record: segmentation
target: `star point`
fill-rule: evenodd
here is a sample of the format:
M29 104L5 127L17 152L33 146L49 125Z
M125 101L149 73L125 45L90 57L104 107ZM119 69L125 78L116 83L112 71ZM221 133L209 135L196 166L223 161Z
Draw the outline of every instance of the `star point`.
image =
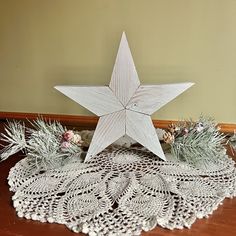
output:
M57 86L54 88L100 117L85 159L87 161L123 136L127 135L132 138L162 159L166 159L151 119L150 115L165 105L194 84L192 83L167 84L161 85L141 85L138 76L126 36L125 32L123 32L112 74L109 86Z

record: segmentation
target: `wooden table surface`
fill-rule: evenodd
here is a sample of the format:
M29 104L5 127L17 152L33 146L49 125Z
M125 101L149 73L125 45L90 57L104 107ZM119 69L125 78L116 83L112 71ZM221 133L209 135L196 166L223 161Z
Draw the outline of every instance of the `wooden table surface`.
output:
M23 157L21 154L17 154L0 164L0 236L35 236L39 235L60 236L72 236L74 235L81 236L85 234L77 234L70 231L66 226L57 224L41 223L40 222L17 217L16 213L12 205L11 197L13 194L9 190L7 182L7 178L10 168ZM212 236L236 236L236 198L232 199L226 199L223 201L223 205L219 206L209 218L205 219L199 219L192 225L191 229L175 230L169 230L158 227L151 231L142 233L142 236ZM236 156L234 156L234 160L236 160ZM3 129L0 126L0 131Z

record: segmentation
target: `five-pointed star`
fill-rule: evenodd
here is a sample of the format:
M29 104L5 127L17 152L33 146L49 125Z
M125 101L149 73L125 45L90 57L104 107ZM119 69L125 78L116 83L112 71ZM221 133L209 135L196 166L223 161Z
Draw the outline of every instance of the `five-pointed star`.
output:
M108 146L123 136L127 135L137 141L165 161L164 154L150 116L150 115L172 100L177 96L193 85L193 83L167 84L163 85L141 85L138 76L128 44L125 33L123 33L109 86L56 86L55 88L73 100L86 108L95 114L100 117L85 160L86 161L103 150Z

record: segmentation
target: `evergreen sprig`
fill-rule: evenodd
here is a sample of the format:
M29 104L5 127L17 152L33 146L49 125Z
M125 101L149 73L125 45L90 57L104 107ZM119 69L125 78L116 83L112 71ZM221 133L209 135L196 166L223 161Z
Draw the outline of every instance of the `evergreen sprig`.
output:
M21 123L17 121L13 121L15 122L8 122L8 123L5 128L5 133L7 134L1 133L0 138L3 142L8 143L4 147L0 152L0 161L2 161L6 159L10 156L13 155L18 152L25 149L27 145L27 143L25 137L25 127L24 123Z
M0 159L1 161L6 159L10 156L20 151L24 151L26 153L27 157L32 164L38 169L44 170L54 168L64 164L68 158L75 156L79 157L82 151L81 146L79 143L72 142L68 143L67 147L62 146L63 140L63 136L67 131L59 122L55 121L50 121L46 122L41 118L31 122L31 128L26 127L24 123L17 121L8 122L7 126L5 128L5 133L0 136L1 140L8 144L0 151ZM72 134L74 133L70 131Z
M173 134L174 136L174 140L171 144L171 150L174 155L178 160L185 161L191 164L195 164L199 161L203 159L208 159L217 158L221 154L226 152L225 147L224 149L223 143L225 139L225 135L219 132L219 128L215 122L212 118L204 117L203 116L196 122L191 121L193 120L181 122L177 125L175 130Z

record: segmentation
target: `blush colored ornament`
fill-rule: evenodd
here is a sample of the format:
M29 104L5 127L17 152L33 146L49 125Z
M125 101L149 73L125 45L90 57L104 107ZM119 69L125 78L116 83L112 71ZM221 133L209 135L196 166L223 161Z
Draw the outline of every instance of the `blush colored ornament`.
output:
M123 33L112 74L111 80L109 86L56 86L55 88L62 93L100 117L85 159L87 161L97 154L104 150L108 146L123 136L127 135L142 145L162 159L166 160L164 153L161 146L150 116L155 112L193 85L193 83L163 84L161 85L141 85L138 76L126 37L125 33Z

